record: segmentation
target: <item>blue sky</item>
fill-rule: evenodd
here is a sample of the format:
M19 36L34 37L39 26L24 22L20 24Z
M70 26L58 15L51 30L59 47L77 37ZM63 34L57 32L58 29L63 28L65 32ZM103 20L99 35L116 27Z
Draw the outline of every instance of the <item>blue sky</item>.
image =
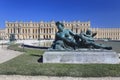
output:
M38 22L42 20L43 21L52 21L50 20L61 21L63 20L68 21L73 21L75 20L86 21L90 20L91 22L91 26L94 27L119 27L120 29L120 0L0 0L0 26L2 29L5 25L5 21L36 21Z

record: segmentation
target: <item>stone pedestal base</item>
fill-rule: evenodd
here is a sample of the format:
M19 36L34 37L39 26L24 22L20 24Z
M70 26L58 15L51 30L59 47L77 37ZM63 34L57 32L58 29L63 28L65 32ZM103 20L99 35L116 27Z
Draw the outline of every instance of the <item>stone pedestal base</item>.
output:
M117 53L113 51L103 50L80 50L78 51L46 51L43 55L43 63L79 63L83 64L90 63L99 63L97 64L101 63L110 64L115 64L119 63L119 57Z

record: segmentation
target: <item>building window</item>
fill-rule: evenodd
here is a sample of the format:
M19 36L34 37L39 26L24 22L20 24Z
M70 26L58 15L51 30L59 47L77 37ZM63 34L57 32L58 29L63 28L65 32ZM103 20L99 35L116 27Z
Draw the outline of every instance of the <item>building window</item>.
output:
M27 33L27 28L26 30L25 28L26 32L24 33Z
M33 28L33 32L34 34L34 30Z
M44 34L45 32L45 27L44 29Z
M38 30L38 33L40 33L40 27Z
M36 32L37 34L37 30L36 28Z
M9 34L9 30L8 28L8 32Z
M78 29L76 27L76 33L78 33Z
M34 36L33 34L33 38L34 40Z
M18 28L18 33L20 33L20 28Z
M36 34L36 38L37 40L37 36Z
M48 35L46 35L46 39L48 39Z
M49 39L51 39L51 35L49 35Z
M45 35L43 37L45 40Z
M49 33L51 33L51 29L49 29Z
M47 34L48 32L48 27L47 29Z
M24 29L23 28L23 33L25 33Z
M28 33L30 33L30 29L28 29Z
M54 33L54 29L52 27L52 33Z
M15 27L14 29L14 34L15 32ZM12 29L11 30L12 32Z
M41 27L41 33L43 33L43 29ZM40 33L40 32L39 31L39 33Z
M86 31L84 28L84 33Z

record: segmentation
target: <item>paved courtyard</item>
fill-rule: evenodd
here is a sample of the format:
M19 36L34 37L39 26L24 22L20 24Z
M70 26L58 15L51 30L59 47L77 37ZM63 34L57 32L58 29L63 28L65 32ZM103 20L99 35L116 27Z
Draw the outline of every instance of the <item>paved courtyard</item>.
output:
M118 77L99 77L95 78L97 77L91 77L85 78L81 77L83 78L79 77L57 77L43 76L28 76L14 75L0 75L0 80L120 80L120 78Z
M9 60L22 54L22 52L15 51L11 50L8 50L6 45L2 45L4 46L0 45L0 63L1 63L5 62Z

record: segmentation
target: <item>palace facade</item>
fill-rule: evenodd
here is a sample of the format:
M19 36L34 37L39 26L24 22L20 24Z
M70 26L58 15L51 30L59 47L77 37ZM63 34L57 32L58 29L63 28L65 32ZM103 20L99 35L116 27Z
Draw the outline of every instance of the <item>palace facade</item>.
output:
M15 34L15 38L18 40L36 39L40 40L45 39L54 39L55 37L55 33L57 32L57 28L55 24L55 21L47 22L39 21L41 22L31 22L33 21L27 22L10 22L6 21L5 24L6 28L3 30L4 29L0 30L0 37L3 39L9 39L10 35L11 34ZM90 21L84 22L76 21L70 22L62 21L63 25L64 23L65 28L72 30L74 33L78 33L78 34L82 31L86 31L88 28L92 30L93 32L97 32L97 35L94 37L97 39L107 39L116 40L120 40L120 28L91 28Z
M42 22L44 21L38 22L34 22L30 21L32 22L6 22L6 27L5 31L6 35L6 39L9 39L10 35L11 34L15 34L15 38L18 39L54 39L55 37L55 33L57 32L57 28L54 21L48 22ZM65 28L71 29L72 31L76 33L80 33L82 29L84 31L85 31L90 27L90 23L89 21L87 22L79 22L81 21L75 22L63 22L65 21L61 22L64 24Z
M105 39L116 40L120 40L120 28L92 28L90 29L94 32L97 32L97 35L94 37L97 39Z

